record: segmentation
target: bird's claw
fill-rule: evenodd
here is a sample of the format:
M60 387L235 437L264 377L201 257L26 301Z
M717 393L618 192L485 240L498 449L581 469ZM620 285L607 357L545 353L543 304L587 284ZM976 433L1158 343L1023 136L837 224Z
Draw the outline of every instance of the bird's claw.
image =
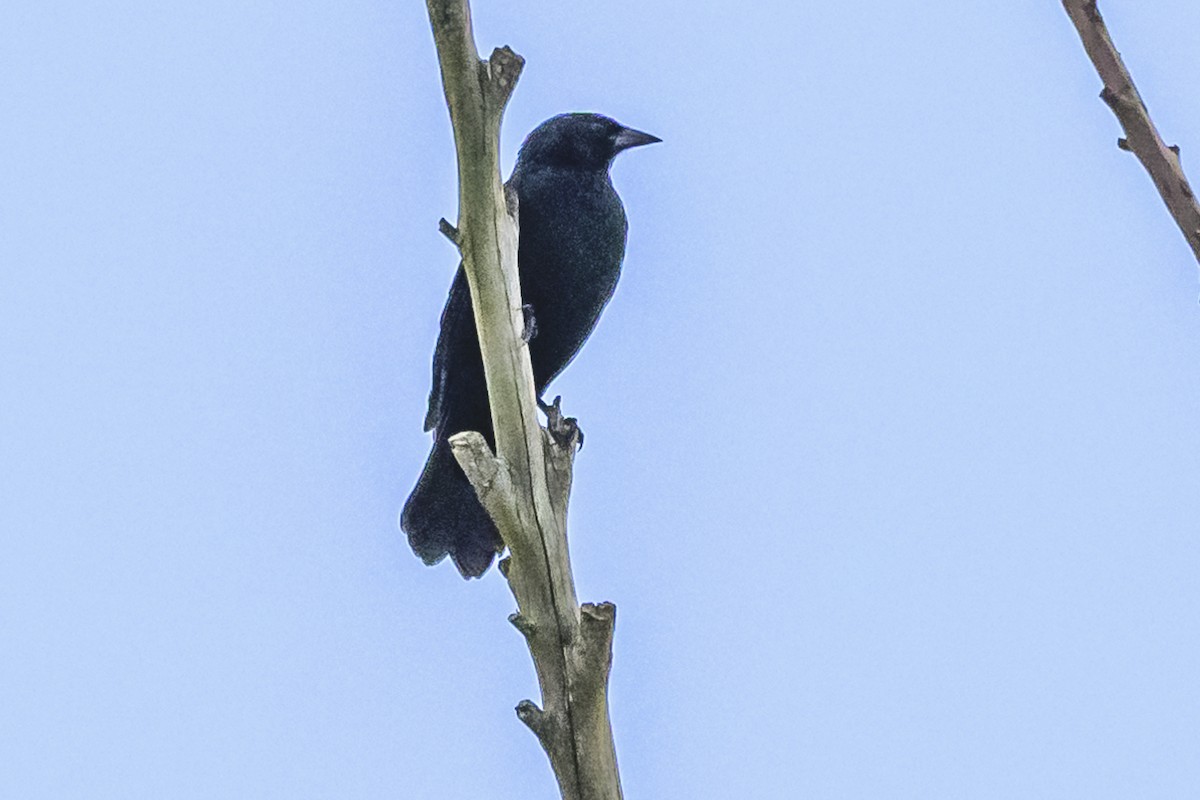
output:
M579 427L577 419L573 417L564 417L561 411L561 396L556 396L552 404L547 404L539 397L538 404L547 417L547 428L551 435L559 445L565 448L569 448L577 444L578 448L582 449L584 441L584 433Z
M522 341L527 344L537 336L538 330L536 319L534 312L533 306L529 304L524 304L522 308L524 322L521 337Z

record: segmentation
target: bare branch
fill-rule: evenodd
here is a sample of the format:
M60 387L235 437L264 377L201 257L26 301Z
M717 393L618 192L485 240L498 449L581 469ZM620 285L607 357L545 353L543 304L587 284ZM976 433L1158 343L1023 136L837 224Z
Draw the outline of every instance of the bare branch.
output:
M523 67L523 59L507 47L496 49L487 62L480 60L474 42L468 0L426 0L456 141L460 204L457 228L444 220L440 230L459 247L468 281L483 361L495 433L495 455L479 432L461 432L449 439L454 454L512 554L499 565L517 601L519 613L509 618L526 639L538 674L542 706L524 700L517 708L518 717L536 734L548 756L564 800L621 800L621 793L607 704L607 686L614 610L610 603L579 609L567 549L566 514L576 439L568 436L562 443L540 427L528 348L521 335L525 327L517 267L518 211L515 192L504 190L499 173L499 136L502 113Z
M1158 191L1196 257L1200 262L1200 208L1183 171L1177 146L1167 146L1160 136L1109 34L1095 0L1063 0L1063 5L1079 34L1088 55L1104 83L1101 97L1117 117L1127 135L1118 141L1118 146L1134 153L1150 175Z
M439 231L450 241L457 247L460 246L458 229L443 217L439 221Z
M452 453L474 488L482 504L494 520L504 520L504 526L513 526L518 518L509 470L492 453L483 436L474 430L453 434L449 439Z

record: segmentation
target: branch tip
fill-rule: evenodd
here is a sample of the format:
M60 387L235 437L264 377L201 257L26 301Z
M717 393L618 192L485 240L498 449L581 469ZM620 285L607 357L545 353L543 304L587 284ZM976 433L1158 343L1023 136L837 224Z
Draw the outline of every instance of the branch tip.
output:
M525 63L525 59L514 51L507 45L494 49L488 61L490 73L502 89L507 89L510 93L513 86L523 70Z
M538 404L547 417L547 429L558 446L564 450L572 454L583 446L584 436L576 418L564 416L561 409L561 395L555 397L553 403L547 405L539 399Z
M518 719L524 724L542 741L546 740L548 721L546 714L534 703L527 699L519 702L515 709Z
M606 683L612 660L612 646L615 623L616 606L609 601L596 604L586 603L581 606L581 633L584 645L583 655L590 668L589 680L596 681L600 685Z
M611 602L605 601L597 604L585 603L581 606L581 617L585 624L600 624L611 629L615 626L616 605Z
M536 630L536 624L520 613L514 613L509 615L508 620L521 634L527 638L532 637Z
M456 227L443 217L439 220L438 227L440 232L457 247L461 248L460 234Z
M454 456L474 486L489 486L499 471L499 465L482 434L475 431L465 431L452 435L448 441Z
M490 516L495 520L503 538L509 523L516 519L515 497L509 468L493 454L485 438L477 431L464 431L451 436L448 441L454 457Z
M506 46L494 49L488 60L480 65L484 80L485 93L494 109L502 110L510 97L525 64L525 59Z

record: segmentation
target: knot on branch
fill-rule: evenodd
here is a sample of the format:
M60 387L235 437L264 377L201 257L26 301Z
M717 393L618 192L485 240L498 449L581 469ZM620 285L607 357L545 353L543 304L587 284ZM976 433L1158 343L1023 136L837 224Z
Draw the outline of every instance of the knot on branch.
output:
M535 634L537 630L537 625L530 619L519 613L514 613L509 615L508 620L526 639L532 638Z
M1099 96L1122 121L1125 119L1124 114L1131 113L1137 110L1141 103L1136 93L1131 86L1123 85L1118 91L1106 86L1102 90Z
M533 702L527 699L519 702L515 709L518 719L533 732L548 754L553 746L556 725L552 716L546 713Z

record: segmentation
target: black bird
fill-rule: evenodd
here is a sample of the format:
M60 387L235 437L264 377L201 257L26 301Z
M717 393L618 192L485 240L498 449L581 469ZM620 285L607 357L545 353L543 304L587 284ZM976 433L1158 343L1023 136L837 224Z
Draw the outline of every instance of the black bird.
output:
M610 181L609 168L615 156L624 149L662 141L597 114L574 113L557 116L541 124L524 141L507 187L518 194L520 223L518 263L523 302L531 307L536 332L528 344L538 398L574 357L596 324L618 281L626 241L627 223L623 206ZM468 429L482 433L494 450L495 444L481 355L466 276L460 264L450 290L433 359L433 382L424 430L434 430L434 444L423 471L401 514L401 524L415 553L430 565L449 555L464 577L481 577L504 544L450 450L448 437Z

